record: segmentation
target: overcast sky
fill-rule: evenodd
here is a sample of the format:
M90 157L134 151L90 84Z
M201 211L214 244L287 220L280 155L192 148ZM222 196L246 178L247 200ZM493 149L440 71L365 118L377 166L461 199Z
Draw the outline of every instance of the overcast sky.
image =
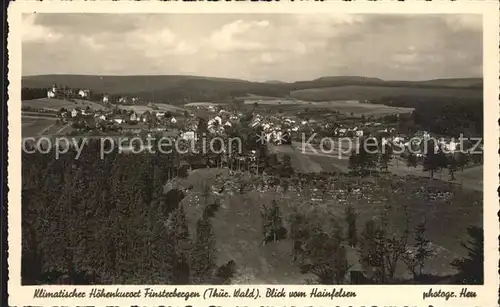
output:
M23 75L56 74L129 75L158 74L179 74L237 78L260 81L271 80L295 81L317 78L322 76L353 75L375 77L390 80L417 80L453 77L482 77L482 21L480 15L358 15L217 14L194 14L188 15L160 14L31 14L23 16Z

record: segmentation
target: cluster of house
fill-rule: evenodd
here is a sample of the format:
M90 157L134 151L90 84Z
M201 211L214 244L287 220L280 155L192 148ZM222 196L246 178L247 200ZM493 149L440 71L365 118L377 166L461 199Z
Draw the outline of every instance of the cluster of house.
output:
M225 129L233 127L233 125L238 124L241 114L230 112L224 110L220 110L217 115L209 119L207 123L207 128L209 133L216 134L222 134L225 130Z
M392 134L397 130L393 127L387 127L382 124L378 122L368 122L366 123L357 125L353 124L345 127L341 125L339 127L335 127L333 131L334 136L343 137L362 137L367 134L381 134L379 133L388 134Z
M125 96L121 97L118 97L116 101L116 103L121 104L130 104L128 103L136 104L140 101L138 97L133 97L129 99L129 97ZM103 95L102 100L103 103L110 103L110 99L109 95Z
M300 128L296 123L296 120L288 117L282 116L263 116L257 113L253 118L250 126L255 129L260 128L265 137L265 141L279 145L291 142L291 134L294 132L298 132Z
M149 130L153 129L158 130L167 130L167 128L175 127L177 123L177 119L165 112L153 112L147 111L141 114L139 114L133 110L114 109L109 111L74 108L76 109L69 110L61 109L58 113L59 119L64 123L72 122L75 123L82 123L84 126L98 129L103 129L111 127L117 130L126 131L134 133L139 133L145 130Z
M91 99L91 90L87 89L78 89L70 88L66 86L60 86L54 85L49 89L47 91L47 98L62 99L70 100L71 99L80 99L87 100ZM104 94L101 99L102 103L106 104L111 102L121 104L136 104L141 100L137 97L132 97L130 98L126 96L118 97L111 98L110 95Z
M82 99L89 99L90 97L90 90L86 89L79 89L77 90L65 87L58 87L57 85L53 85L52 88L47 91L47 98L64 99L73 99L77 98Z

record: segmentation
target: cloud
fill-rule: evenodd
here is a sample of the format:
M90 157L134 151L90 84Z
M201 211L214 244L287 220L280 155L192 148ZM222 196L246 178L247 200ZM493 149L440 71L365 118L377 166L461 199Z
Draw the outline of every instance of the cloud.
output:
M51 28L36 24L35 25L35 20L36 14L23 15L23 27L22 40L26 42L44 42L53 43L61 39L62 35Z
M152 58L160 57L163 55L181 55L192 54L197 51L197 46L186 41L179 39L177 35L168 28L164 27L158 28L142 28L123 35L125 43L128 47L142 53L146 56Z
M456 14L450 15L445 18L445 20L449 28L458 31L464 30L481 31L482 29L482 16L478 14L457 15Z
M238 78L250 80L281 80L286 81L303 80L335 75L358 75L402 80L481 76L482 66L482 32L481 17L473 15L393 15L374 14L370 15L324 14L216 14L109 14L32 14L23 19L23 74L66 73L105 74L185 74Z
M82 44L93 50L100 50L105 48L105 44L97 41L95 37L89 36L81 36L79 39Z
M218 30L211 34L207 43L208 46L219 52L250 51L256 51L265 49L266 46L261 42L257 41L260 33L270 26L270 24L267 20L253 21L248 22L241 20L237 20L225 25Z

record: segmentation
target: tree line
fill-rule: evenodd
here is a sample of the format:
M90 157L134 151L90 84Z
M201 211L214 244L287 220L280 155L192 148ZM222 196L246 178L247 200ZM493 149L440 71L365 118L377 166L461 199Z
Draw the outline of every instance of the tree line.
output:
M413 144L408 145L412 148L406 148L401 155L407 167L411 169L416 167L421 163L424 171L429 172L430 179L434 178L435 173L447 169L449 173L449 180L452 181L456 180L455 175L456 171L460 169L463 171L466 166L470 164L481 164L483 158L482 151L469 141L465 141L452 153L446 151L442 146L432 139L424 140L423 138L417 149ZM354 174L363 175L370 174L375 171L387 172L393 159L398 159L394 154L393 145L387 143L383 145L380 138L365 138L360 140L358 148L352 151L349 157L349 168ZM417 156L416 150L421 150L421 156Z
M396 97L386 97L372 101L375 103L379 103L397 107L402 107L415 108L410 117L401 116L405 132L409 133L418 129L424 129L436 134L443 135L458 136L463 133L466 136L483 136L483 100L479 98L475 99L454 97L429 97L407 96L400 96Z

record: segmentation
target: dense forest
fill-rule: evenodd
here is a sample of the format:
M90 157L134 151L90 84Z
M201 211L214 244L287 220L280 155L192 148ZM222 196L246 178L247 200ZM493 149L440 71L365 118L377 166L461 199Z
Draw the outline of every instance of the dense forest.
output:
M47 88L31 88L23 87L21 91L21 99L22 101L29 100L38 99L47 97Z
M230 262L217 266L210 220L213 216L208 209L198 222L196 229L188 229L185 213L179 203L185 195L185 191L174 188L165 192L163 185L170 177L183 176L182 169L171 167L177 163L174 156L145 154L141 155L127 155L111 154L101 161L99 157L99 142L90 142L78 160L74 159L75 151L56 160L50 155L23 153L22 230L23 228L22 284L54 283L85 284L169 284L208 283L219 284L228 282L235 263Z
M483 103L482 99L474 100L468 99L436 97L432 98L427 98L408 96L404 97L388 97L373 101L373 103L385 104L390 106L414 108L411 118L412 124L438 135L444 135L459 136L462 132L465 137L470 136L483 136Z

